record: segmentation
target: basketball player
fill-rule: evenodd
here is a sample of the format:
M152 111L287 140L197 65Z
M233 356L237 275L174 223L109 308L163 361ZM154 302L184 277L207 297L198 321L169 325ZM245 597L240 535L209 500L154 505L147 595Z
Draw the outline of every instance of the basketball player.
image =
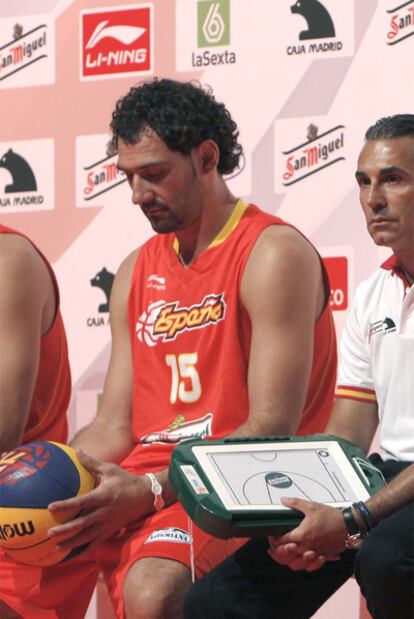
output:
M0 398L0 454L11 450L23 443L38 440L52 440L65 443L67 439L67 425L66 412L70 397L71 384L66 337L59 306L59 293L56 279L51 267L45 258L29 239L22 234L0 224ZM47 583L52 568L39 568L17 564L0 551L0 619L15 619L19 617L34 619L53 619L59 616L52 609L60 604L60 591L52 588L48 596L42 597L40 592L43 584ZM87 588L87 573L83 572L82 585ZM62 568L62 579L69 574L68 569ZM66 618L70 618L70 609L74 607L69 603ZM94 579L89 587L93 590Z
M155 79L131 89L117 104L112 121L113 139L119 153L118 166L127 176L133 199L158 234L126 258L116 276L111 298L112 352L100 410L94 421L77 435L73 444L84 449L83 463L102 481L97 489L81 498L50 505L54 512L73 506L86 510L84 517L51 530L50 535L69 534L62 547L74 547L89 541L105 574L118 618L180 618L183 598L193 576L200 577L241 544L239 540L217 541L191 524L168 483L167 470L173 446L183 438L307 433L324 429L332 402L336 361L335 336L329 305L329 286L321 259L310 243L293 227L232 195L223 177L236 170L241 152L236 125L224 105L216 101L210 91L192 83Z
M370 459L382 472L387 482L399 474L395 481L368 501L348 508L342 514L339 510L297 499L285 499L285 505L303 512L305 517L301 525L281 538L271 538L270 554L278 563L269 559L267 540L253 540L194 587L187 601L185 617L193 618L192 612L208 603L208 612L200 611L197 617L234 618L288 617L303 619L312 616L326 599L354 572L373 619L412 619L414 615L414 486L413 482L414 442L414 182L414 114L401 114L380 119L366 131L365 143L359 156L356 174L362 208L366 219L368 231L376 245L389 247L393 253L386 262L358 287L342 337L336 403L326 432L348 439L368 452L378 425L385 461L376 453ZM337 557L346 548L360 548L356 553L348 551Z

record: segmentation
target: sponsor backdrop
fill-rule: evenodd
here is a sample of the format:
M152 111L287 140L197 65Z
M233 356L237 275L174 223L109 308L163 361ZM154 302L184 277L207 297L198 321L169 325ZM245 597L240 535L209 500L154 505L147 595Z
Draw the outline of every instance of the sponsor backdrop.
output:
M114 274L124 256L152 233L140 211L131 204L126 178L116 169L116 156L109 144L108 124L114 103L132 84L156 75L184 80L195 79L212 86L218 99L224 100L238 123L245 152L242 167L229 181L232 192L295 224L316 244L325 260L331 277L331 302L339 335L355 288L388 254L371 243L360 211L354 171L365 128L379 116L412 110L414 83L409 69L414 43L414 0L259 0L154 0L150 2L103 0L16 0L0 4L0 93L3 118L0 137L0 219L6 224L24 231L40 246L53 264L61 286L62 308L68 332L74 386L70 414L71 433L93 418L108 360L109 350L108 302ZM316 616L356 618L366 616L354 582L348 583ZM111 617L100 586L88 612L88 619Z

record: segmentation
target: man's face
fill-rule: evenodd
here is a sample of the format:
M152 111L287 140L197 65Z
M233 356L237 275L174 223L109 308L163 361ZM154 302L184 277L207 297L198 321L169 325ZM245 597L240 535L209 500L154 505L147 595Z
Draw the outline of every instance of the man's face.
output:
M118 139L118 167L125 172L132 191L132 203L139 205L155 231L161 233L173 232L190 226L199 220L201 206L200 199L200 185L191 156L170 150L154 131L147 130L135 144L127 144L122 139Z
M395 251L412 252L414 247L414 137L407 136L399 138L367 141L359 156L356 177L360 190L360 201L366 218L368 231L376 244L390 247Z

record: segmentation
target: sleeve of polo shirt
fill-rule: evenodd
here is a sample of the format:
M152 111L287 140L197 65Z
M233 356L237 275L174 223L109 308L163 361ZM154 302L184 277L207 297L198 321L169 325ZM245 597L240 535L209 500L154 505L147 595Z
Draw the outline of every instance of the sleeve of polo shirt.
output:
M357 290L343 331L339 348L339 360L338 377L335 397L340 398L354 399L359 401L376 402L369 347L367 322L364 318L363 294L360 286Z

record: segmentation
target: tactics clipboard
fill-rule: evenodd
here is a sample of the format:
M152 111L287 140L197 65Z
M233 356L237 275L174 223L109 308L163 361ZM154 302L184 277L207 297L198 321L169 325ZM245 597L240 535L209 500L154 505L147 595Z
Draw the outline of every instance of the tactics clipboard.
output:
M178 498L194 522L202 529L218 538L264 536L270 534L278 535L296 527L303 518L301 514L284 506L279 502L282 496L296 497L323 503L336 507L345 507L358 500L366 500L384 485L382 474L370 462L361 449L349 442L334 436L318 434L305 436L282 436L210 440L190 440L182 442L174 449L169 470L169 478Z

